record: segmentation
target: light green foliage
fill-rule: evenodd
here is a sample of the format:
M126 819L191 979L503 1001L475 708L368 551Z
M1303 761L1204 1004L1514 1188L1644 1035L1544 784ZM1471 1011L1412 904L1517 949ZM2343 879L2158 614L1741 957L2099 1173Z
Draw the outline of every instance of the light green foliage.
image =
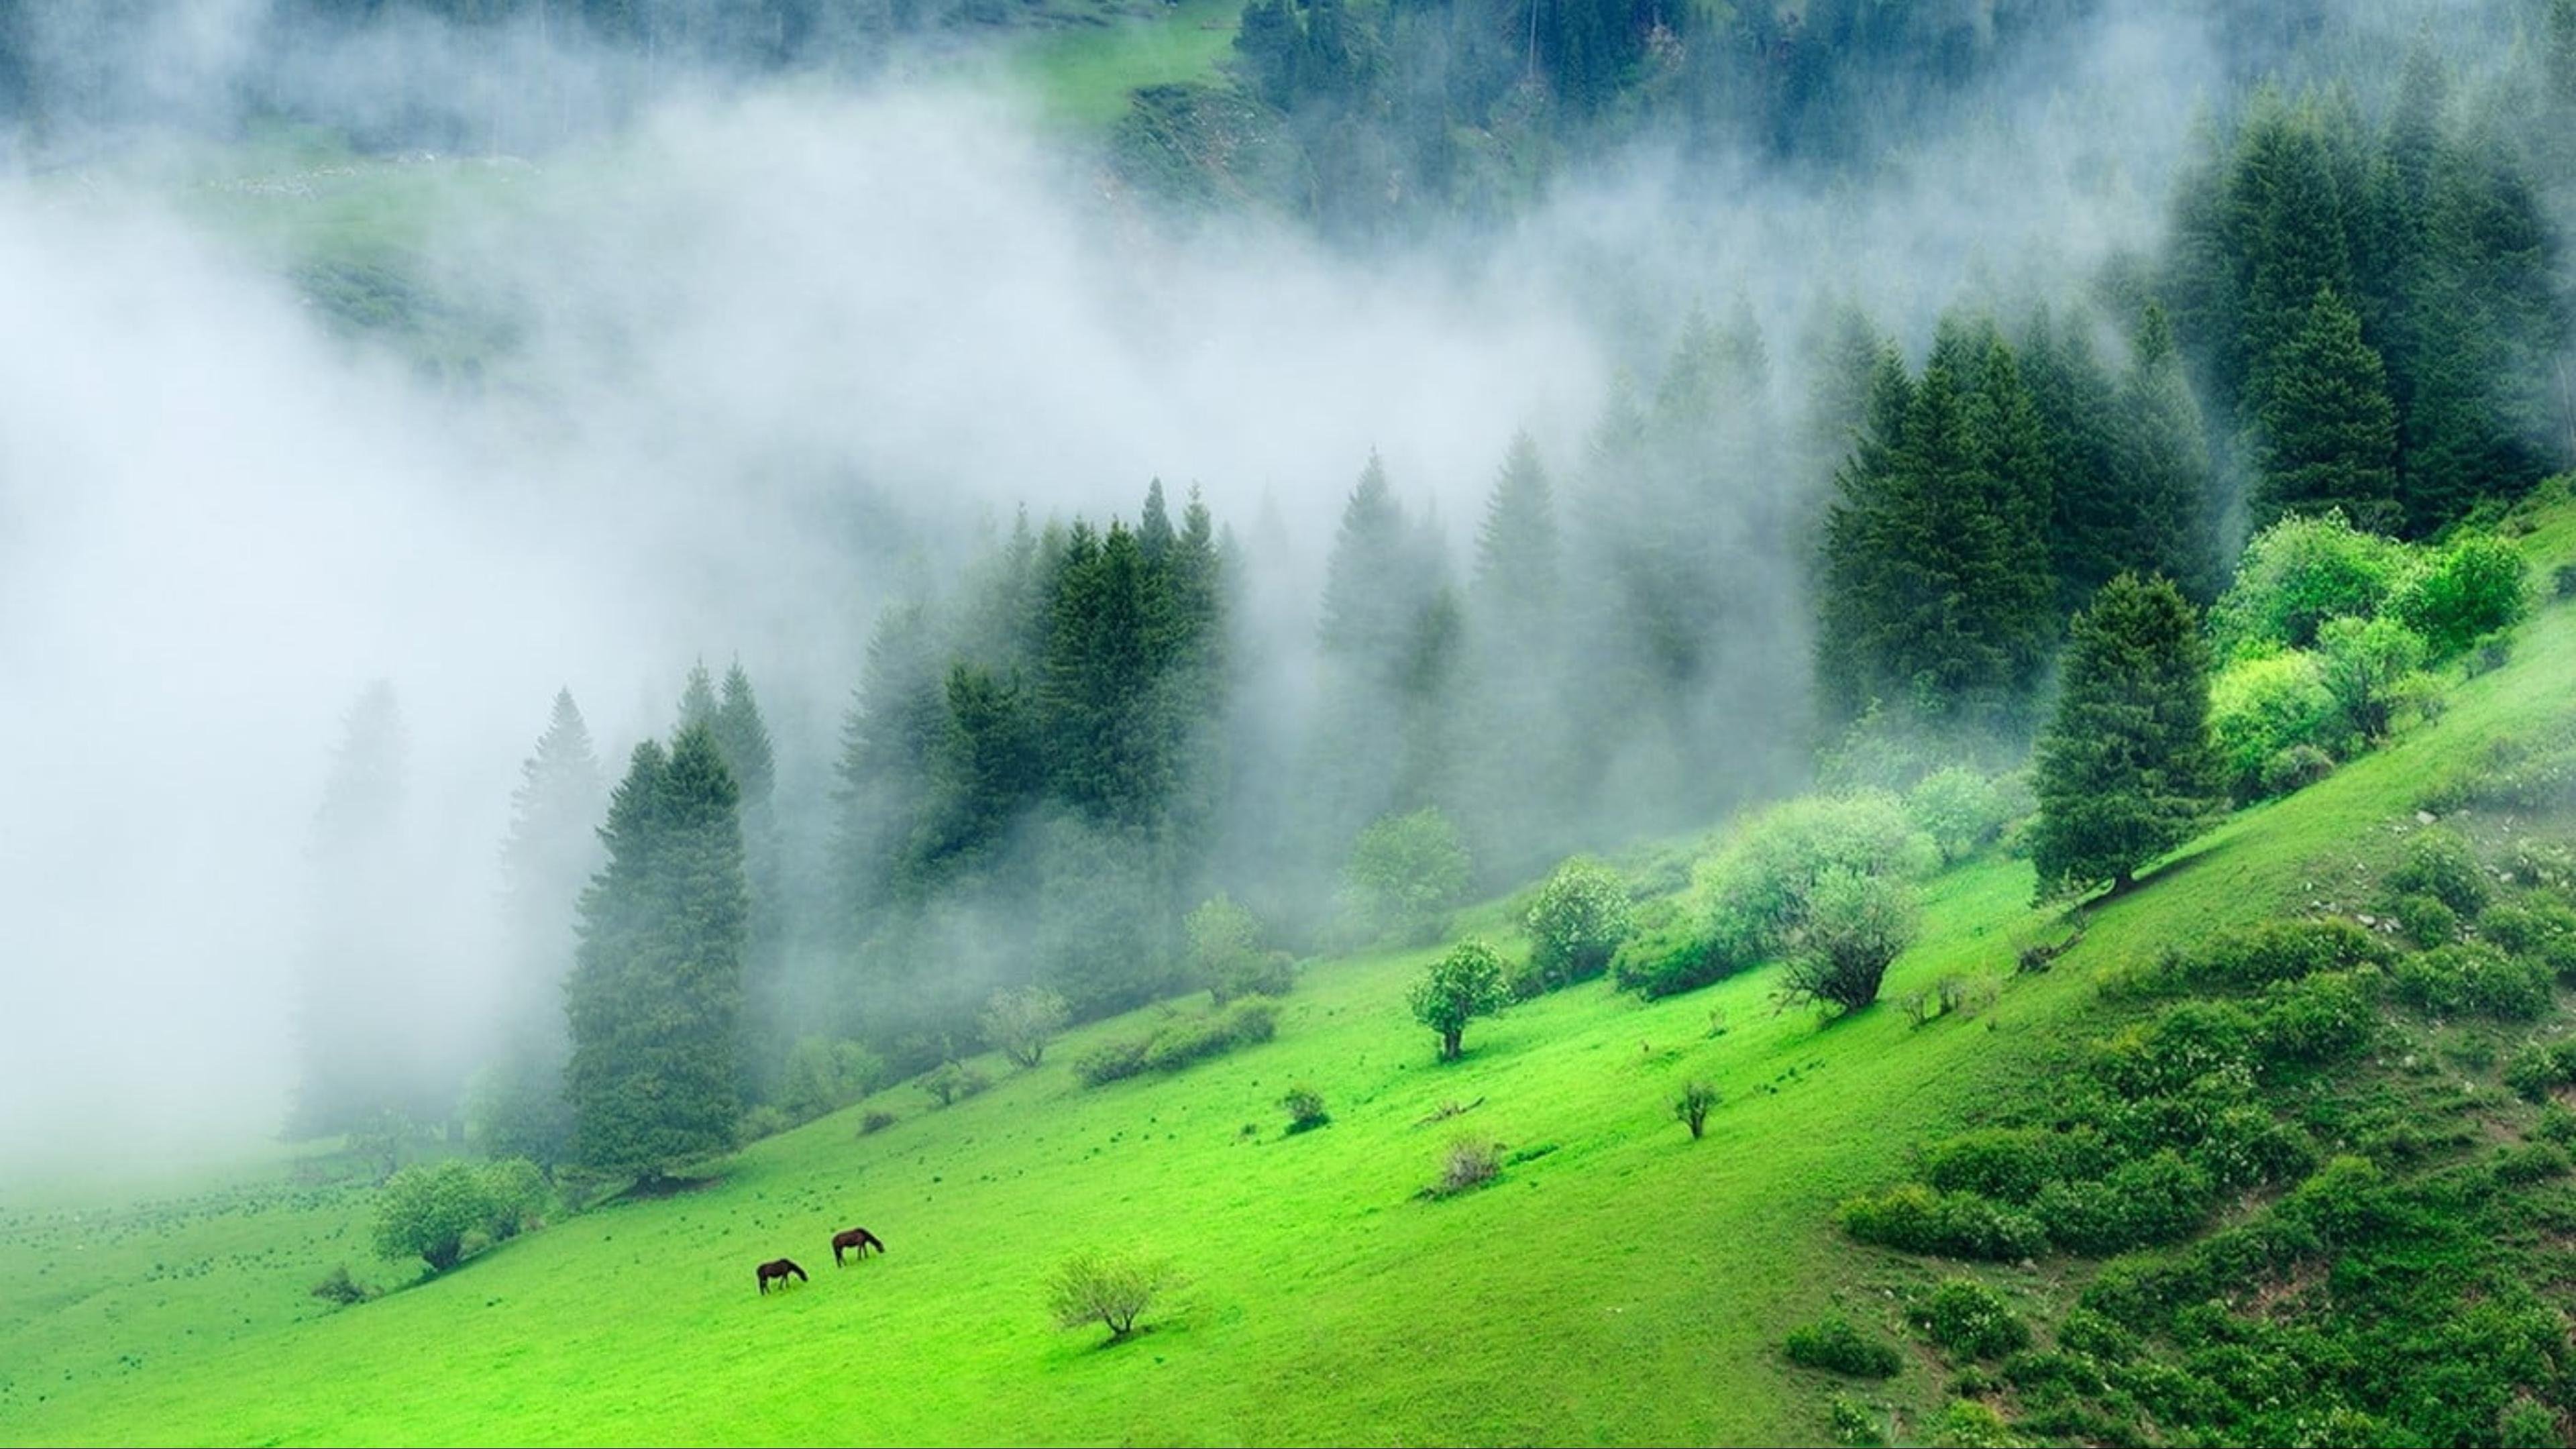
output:
M2329 511L2319 516L2287 516L2256 534L2246 546L2233 583L2210 612L2210 631L2222 656L2259 655L2280 648L2311 648L2325 623L2336 618L2374 616L2412 574L2409 549L2395 540L2354 528L2342 514Z
M1915 940L1921 925L1915 890L1907 883L1836 866L1820 875L1810 893L1805 921L1800 925L1783 978L1783 991L1791 1001L1812 1002L1847 1013L1874 1003L1889 965Z
M978 1019L985 1043L1001 1051L1007 1060L1024 1069L1033 1068L1041 1062L1046 1047L1069 1021L1069 1010L1063 997L1049 988L1034 985L994 992Z
M508 1158L486 1163L481 1170L490 1208L483 1230L494 1241L503 1241L541 1224L550 1193L543 1174L536 1164L524 1158Z
M1501 1011L1510 998L1501 957L1483 941L1469 940L1455 947L1427 969L1408 994L1407 1003L1415 1019L1441 1036L1440 1060L1454 1060L1460 1055L1463 1030L1472 1019Z
M2467 534L2440 552L2418 569L2393 598L2391 612L2426 641L2431 661L2442 662L2465 652L2478 639L2519 622L2529 608L2528 568L2516 546L2489 534Z
M942 1063L922 1076L917 1084L923 1092L931 1097L942 1107L948 1107L960 1099L976 1095L990 1088L990 1078L980 1071L954 1061Z
M1923 777L1905 797L1905 811L1912 823L1937 844L1945 861L1958 861L1983 848L1997 837L2008 820L2008 802L1992 780L1972 768L1952 764Z
M2402 707L2423 697L2429 685L2417 677L2427 655L2423 640L2403 623L2388 617L2365 619L2346 617L2329 622L2320 630L2318 642L2324 682L2336 705L2342 726L2372 744L2383 742L2392 733Z
M815 1036L801 1037L789 1052L777 1104L793 1123L807 1121L844 1108L874 1090L885 1078L885 1062L861 1043Z
M1807 920L1816 883L1831 870L1915 880L1938 866L1940 849L1912 823L1898 797L1880 790L1836 796L1804 797L1775 806L1745 824L1729 845L1702 870L1699 889L1708 907L1713 947L1708 967L1714 978L1778 955Z
M2222 772L2232 793L2240 800L2254 800L2273 793L2271 773L2274 760L2286 751L2303 747L2323 750L2343 719L2326 684L2323 661L2305 650L2234 659L2212 679L2210 691L2210 729Z
M1908 1319L1937 1345L1961 1360L1998 1358L2027 1346L2031 1339L2028 1326L1995 1291L1973 1278L1950 1278L1940 1283L1928 1296L1909 1311Z
M1354 845L1343 874L1348 908L1361 927L1376 936L1396 935L1417 936L1427 929L1436 933L1440 915L1463 900L1470 878L1471 860L1455 825L1435 807L1381 819L1363 831Z
M1893 1376L1901 1369L1901 1357L1894 1346L1862 1332L1848 1320L1836 1314L1788 1333L1784 1350L1791 1363L1856 1377L1885 1379Z
M1600 975L1632 928L1627 885L1616 871L1597 861L1577 857L1563 863L1553 872L1526 913L1522 924L1531 937L1533 963L1545 988L1552 988Z
M1060 1327L1073 1328L1097 1321L1109 1328L1113 1340L1125 1337L1156 1297L1177 1283L1177 1273L1169 1261L1137 1248L1119 1250L1086 1249L1063 1260L1050 1275L1046 1287L1047 1303Z
M1212 1004L1219 1005L1252 989L1261 969L1260 924L1256 916L1222 892L1194 909L1184 921L1191 978L1210 992Z
M450 1269L463 1257L468 1235L486 1233L500 1210L491 1183L477 1166L458 1158L405 1168L388 1180L380 1190L373 1239L378 1254L386 1259L422 1258L435 1273Z
M1695 1141L1703 1136L1706 1118L1720 1099L1719 1091L1713 1084L1703 1080L1694 1080L1685 1084L1672 1103L1674 1117L1686 1126Z

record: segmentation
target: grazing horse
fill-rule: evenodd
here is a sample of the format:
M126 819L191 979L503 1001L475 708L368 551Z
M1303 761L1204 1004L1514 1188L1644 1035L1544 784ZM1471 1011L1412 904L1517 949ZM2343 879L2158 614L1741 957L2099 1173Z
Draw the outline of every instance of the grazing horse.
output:
M863 1260L871 1248L881 1254L886 1251L883 1242L862 1226L836 1234L831 1240L836 1266L842 1266L844 1249L856 1248L858 1257Z
M782 1283L792 1274L798 1281L809 1281L804 1270L790 1259L783 1258L758 1265L757 1281L760 1292L765 1295L772 1281L776 1280Z

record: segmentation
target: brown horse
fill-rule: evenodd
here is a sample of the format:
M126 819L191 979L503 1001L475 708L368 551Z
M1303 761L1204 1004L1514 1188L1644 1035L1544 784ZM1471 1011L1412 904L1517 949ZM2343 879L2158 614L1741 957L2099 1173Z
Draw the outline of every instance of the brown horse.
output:
M758 1265L757 1281L760 1292L765 1296L772 1281L776 1280L782 1283L791 1275L799 1281L809 1281L804 1270L790 1259L783 1258Z
M886 1251L883 1242L862 1226L836 1234L831 1240L836 1266L842 1266L844 1249L856 1248L858 1257L863 1260L871 1248L881 1254Z

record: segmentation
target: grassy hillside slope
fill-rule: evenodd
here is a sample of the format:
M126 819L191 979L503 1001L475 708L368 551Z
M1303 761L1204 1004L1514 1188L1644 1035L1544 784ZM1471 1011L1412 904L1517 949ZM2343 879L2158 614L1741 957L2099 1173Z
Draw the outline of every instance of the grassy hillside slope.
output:
M1848 1243L1829 1222L1838 1199L1903 1177L1915 1147L1983 1116L2099 1025L2098 971L2299 904L2395 849L2426 779L2494 737L2576 712L2576 608L2552 603L2521 630L2512 664L2459 686L2444 717L2292 798L2238 814L2092 920L2082 942L2044 976L2010 975L2018 947L2065 934L2053 913L2031 909L2028 865L1989 856L1930 884L1924 938L1890 976L1889 1000L1956 973L1997 980L1993 1007L1916 1026L1889 1003L1840 1024L1771 1010L1769 969L1653 1005L1584 985L1470 1027L1465 1061L1443 1067L1401 1000L1428 953L1389 954L1317 965L1283 1006L1278 1040L1173 1076L1080 1088L1067 1063L1133 1019L1077 1032L1024 1074L987 1059L995 1089L938 1111L908 1087L744 1151L704 1190L583 1214L371 1304L329 1312L301 1291L338 1260L384 1282L410 1273L364 1256L363 1194L333 1187L82 1216L24 1208L0 1220L0 1432L10 1442L1775 1442L1825 1433L1825 1381L1780 1360L1780 1334L1831 1307L1884 1302L1930 1267ZM1124 1344L1051 1325L1040 1284L1068 1250L1138 1243L1169 1256L1188 1277ZM1439 1202L1416 1197L1461 1129L1500 1139L1509 1162L1495 1186ZM1877 1396L1911 1418L1942 1397L1933 1361L1918 1357ZM1723 1090L1705 1141L1691 1142L1666 1104L1694 1076ZM1276 1099L1298 1082L1323 1092L1334 1123L1289 1137ZM2576 558L2576 511L2561 504L2526 541L2542 563ZM853 1223L876 1230L891 1254L836 1272L825 1239ZM814 1279L763 1299L751 1268L785 1253ZM2007 1288L2054 1289L2071 1264L1992 1272ZM1495 902L1459 926L1500 936L1509 908ZM905 1119L862 1137L859 1115L892 1105Z

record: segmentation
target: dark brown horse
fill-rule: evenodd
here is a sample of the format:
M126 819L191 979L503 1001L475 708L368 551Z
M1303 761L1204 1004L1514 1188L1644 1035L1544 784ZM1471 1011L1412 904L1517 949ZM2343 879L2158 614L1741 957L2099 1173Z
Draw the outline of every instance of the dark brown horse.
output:
M842 1266L844 1249L856 1248L858 1258L863 1260L871 1248L881 1254L886 1251L883 1242L862 1226L836 1234L831 1240L836 1266Z
M758 1265L757 1281L760 1292L765 1295L772 1281L776 1280L782 1283L791 1275L799 1281L809 1281L803 1269L790 1259L783 1258Z

